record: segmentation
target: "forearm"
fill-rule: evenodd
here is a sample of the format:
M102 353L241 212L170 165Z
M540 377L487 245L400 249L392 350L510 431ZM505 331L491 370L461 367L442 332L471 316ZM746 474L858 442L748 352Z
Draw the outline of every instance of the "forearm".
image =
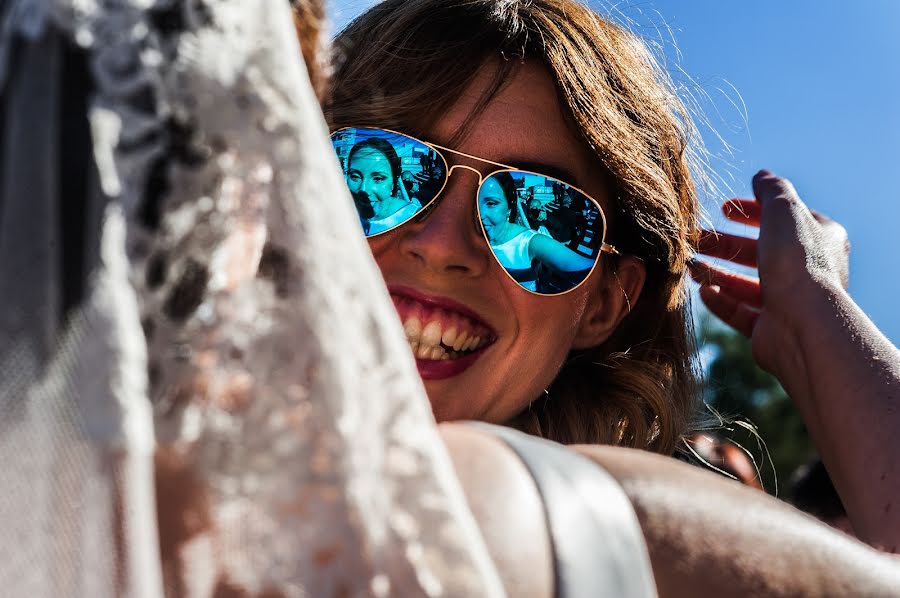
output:
M793 331L794 339L786 353L792 354L774 372L796 404L840 494L856 531L861 539L894 553L900 546L900 503L893 509L892 504L900 494L900 447L895 438L900 426L900 354L842 289L824 286L810 296L802 324Z
M880 553L768 496L734 482L660 456L634 450L594 446L577 448L608 470L621 484L636 510L647 542L660 596L669 597L706 595L727 597L738 596L892 595L900 585L900 565L894 556Z

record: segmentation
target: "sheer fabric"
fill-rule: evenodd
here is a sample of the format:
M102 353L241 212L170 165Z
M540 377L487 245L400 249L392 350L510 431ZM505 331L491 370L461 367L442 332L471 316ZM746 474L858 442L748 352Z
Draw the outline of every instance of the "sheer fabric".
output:
M0 6L0 466L0 589L8 596L502 596L502 588L451 469L393 307L363 238L301 59L287 3L281 0L9 0ZM606 595L620 591L622 575L649 575L633 515L613 518L597 541L637 549L635 560L612 554L595 565L610 572ZM582 540L563 548L577 552Z
M2 465L0 588L9 596L403 595L498 596L503 593L442 447L396 315L360 232L304 68L286 2L18 0L3 5L0 69L3 96L0 216L0 461Z

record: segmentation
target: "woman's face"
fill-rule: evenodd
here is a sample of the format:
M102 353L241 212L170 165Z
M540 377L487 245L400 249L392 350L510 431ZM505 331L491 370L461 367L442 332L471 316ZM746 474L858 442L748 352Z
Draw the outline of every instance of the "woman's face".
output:
M481 221L489 239L493 242L500 237L504 227L509 221L510 208L501 185L492 177L482 185L479 194L479 205Z
M589 326L593 295L605 274L600 266L586 283L566 295L545 298L525 291L503 271L491 254L476 216L477 174L460 167L454 170L438 202L425 219L409 222L388 233L371 239L370 244L400 314L438 421L464 419L505 422L523 410L548 387L571 349L599 344ZM567 127L553 81L543 66L524 64L477 116L469 133L454 149L495 161L554 176L577 185L599 200L609 214L608 189L596 157ZM472 112L483 89L490 84L495 65L487 63L471 87L423 138L445 145ZM482 207L482 217L493 226L507 218L508 208L505 202ZM486 165L460 157L458 163L486 171ZM483 197L499 192L488 182Z
M391 166L386 156L381 152L373 148L364 147L353 154L348 164L347 175L347 182L351 192L357 201L368 202L371 206L376 220L389 215L386 211L389 200L392 196L394 187Z

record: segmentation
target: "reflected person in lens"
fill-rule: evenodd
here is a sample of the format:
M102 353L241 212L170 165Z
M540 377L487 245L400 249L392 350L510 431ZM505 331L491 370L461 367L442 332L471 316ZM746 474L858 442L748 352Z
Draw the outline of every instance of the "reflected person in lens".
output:
M538 266L542 265L560 273L573 273L577 283L588 275L594 261L577 253L554 239L548 234L542 234L516 222L518 196L513 175L508 172L502 172L488 178L481 187L479 194L480 217L492 250L506 271L525 288L532 291L538 291Z
M357 207L365 233L369 235L387 230L405 221L421 209L421 204L416 200L410 199L404 182L401 178L401 161L393 146L384 139L373 137L361 141L353 146L348 155L346 179L350 190Z

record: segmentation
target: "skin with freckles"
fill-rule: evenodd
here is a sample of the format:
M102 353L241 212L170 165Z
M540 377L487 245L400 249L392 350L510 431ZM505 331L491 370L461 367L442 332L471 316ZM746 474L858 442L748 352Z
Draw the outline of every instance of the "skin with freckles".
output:
M576 121L603 157L618 189L619 227L615 244L640 239L627 249L645 257L649 281L638 303L642 279L618 264L621 287L612 292L606 258L585 285L562 297L542 298L523 292L488 255L473 206L478 177L474 172L456 168L446 191L426 217L370 241L387 283L465 304L497 333L472 366L453 376L425 380L437 419L477 418L500 423L541 394L574 347L591 347L614 331L609 352L628 359L608 360L605 355L591 355L591 363L628 385L620 396L624 405L649 395L660 399L656 405L676 405L680 397L693 396L688 360L657 361L669 351L685 356L690 348L677 339L690 338L672 319L682 288L678 283L699 223L682 141L690 135L670 122L672 98L636 57L607 63L607 58L641 45L634 39L617 37L600 19L578 20L579 6L563 0L450 2L446 0L386 0L339 38L349 57L337 72L332 121L342 126L384 123L394 130L409 124L417 137L500 162L544 162L572 173L570 181L600 200L610 217L610 196L596 155L579 142L566 123ZM749 284L721 273L715 274L700 294L715 312L751 337L764 366L780 374L824 452L823 457L844 473L834 477L864 539L895 548L900 509L891 507L898 491L895 397L900 396L896 351L837 286L818 242L842 235L819 235L795 194L781 182L757 180L754 190L768 213L756 212L764 233L751 252L722 247L718 256L757 261L763 281ZM581 450L607 468L625 488L640 515L662 595L893 595L899 586L895 564L761 494L640 451L584 447ZM458 86L440 86L487 55L543 56L560 83L557 90L547 74L530 62L482 107L476 101L492 74L489 63L470 90L458 97ZM471 504L515 506L513 493L482 483L499 479L495 470L467 484L468 465L460 469ZM543 405L554 417L589 422L586 393L565 393L561 384ZM687 423L666 426L668 413L691 411L650 408L670 440L654 450L670 454L675 439L684 433ZM414 127L423 111L449 97L456 103L431 127ZM598 403L610 404L615 384L593 384ZM541 570L540 553L507 562L524 563L529 573ZM546 434L564 442L601 442L591 431L585 441L572 441L579 432ZM772 326L782 315L810 324L799 329ZM627 295L635 307L632 317L617 329ZM489 446L478 446L477 463L493 465ZM480 39L478 19L498 26ZM461 123L474 114L466 137L456 139ZM631 384L649 370L653 385ZM557 97L566 98L570 119L565 119ZM641 217L641 225L628 228L633 213ZM571 380L572 362L558 381ZM500 540L509 539L509 530L497 531ZM652 445L644 440L632 444L644 448ZM503 578L519 578L518 568Z
M479 177L469 169L455 169L443 193L426 217L369 240L370 245L388 286L402 285L429 296L450 298L474 311L495 333L496 338L465 371L450 377L424 381L437 421L475 419L498 423L507 421L539 397L555 377L571 349L596 346L609 336L628 308L616 281L601 262L586 283L562 296L542 297L529 293L507 276L492 256L477 219L475 203ZM544 164L571 174L571 182L598 200L608 214L610 193L598 159L568 126L551 77L541 65L524 62L475 119L469 134L452 149L514 166L518 163ZM420 135L424 140L444 145L452 138L473 109L495 70L488 62L470 87L434 126ZM638 260L624 268L632 258L624 257L618 276L634 302L645 274ZM460 157L460 164L483 169L484 165Z
M440 346L420 343L414 350L439 418L479 416L564 443L613 443L671 454L698 408L697 375L683 275L699 221L698 196L689 170L703 159L692 143L690 120L669 83L639 40L575 0L384 0L355 20L334 40L340 52L324 114L332 129L377 127L395 131L472 156L448 155L446 171L429 181L426 162L407 161L424 187L443 192L420 216L372 243L396 302L407 294L439 308L461 302L478 313L472 319L491 325L491 338L479 349L461 349L440 335ZM465 232L468 244L487 245L473 198L478 181L495 169L482 158L563 182L542 186L538 179L516 179L517 206L511 221L535 229L526 204L537 198L547 211L546 233L580 255L584 246L599 250L597 230L606 223L606 242L626 257L605 252L589 272L573 263L555 265L541 258L541 242L503 246L512 272L502 274L513 286L481 291L419 276L434 269L400 267L403 232L416 231L420 239L445 236L448 229ZM561 211L566 182L603 205L607 219L599 221L574 192L570 212ZM542 292L570 291L563 297L536 298L531 291L518 289L515 279ZM463 215L452 215L457 225L433 234L432 222L446 220L460 206ZM531 302L530 318L522 318L511 292ZM468 379L454 402L441 389ZM494 354L510 348L508 362L519 360L517 371ZM470 268L452 264L441 270L453 277ZM479 372L489 363L501 368L489 378ZM417 344L415 324L406 331L412 348ZM480 267L503 272L495 260ZM556 305L563 305L564 323L557 318ZM446 358L446 366L422 363ZM453 339L454 328L439 327ZM420 321L422 334L430 323ZM501 398L498 383L507 389Z

